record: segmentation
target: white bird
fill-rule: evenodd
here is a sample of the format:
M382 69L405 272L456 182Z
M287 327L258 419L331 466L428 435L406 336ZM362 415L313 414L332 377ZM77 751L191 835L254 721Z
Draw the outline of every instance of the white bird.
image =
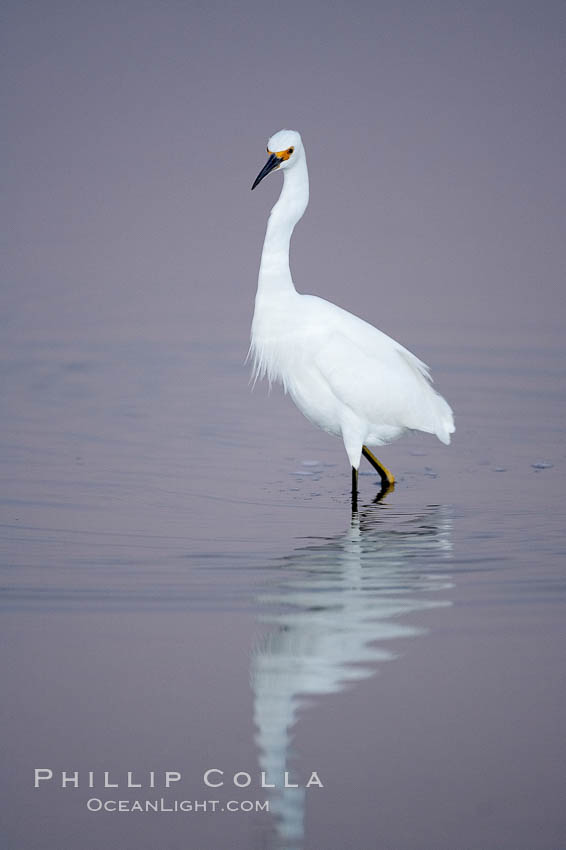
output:
M447 445L454 430L453 413L445 399L432 388L429 368L406 348L362 319L322 298L297 292L290 273L289 250L293 229L305 212L309 198L309 183L305 151L299 132L282 129L270 138L267 147L269 158L252 185L252 190L273 170L283 171L283 189L269 217L262 253L251 333L250 354L253 358L253 380L267 376L269 382L279 381L306 418L326 432L342 438L352 469L352 506L357 509L357 477L362 453L379 473L382 484L381 496L394 485L394 476L367 448L389 443L408 431L418 430L435 435Z

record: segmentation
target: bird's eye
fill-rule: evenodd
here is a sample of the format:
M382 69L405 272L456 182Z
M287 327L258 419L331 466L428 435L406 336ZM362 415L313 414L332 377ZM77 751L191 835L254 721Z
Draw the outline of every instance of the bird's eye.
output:
M290 147L287 151L287 152L290 156L294 151L294 148L292 147Z

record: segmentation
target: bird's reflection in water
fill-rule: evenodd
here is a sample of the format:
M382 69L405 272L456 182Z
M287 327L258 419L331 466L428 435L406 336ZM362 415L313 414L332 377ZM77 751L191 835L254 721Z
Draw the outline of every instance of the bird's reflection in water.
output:
M424 628L410 625L410 613L450 605L446 594L452 585L443 563L451 557L452 518L450 509L440 505L422 509L419 515L394 515L384 503L372 505L353 515L350 529L340 536L300 548L282 560L273 592L259 595L260 621L268 627L259 641L252 652L251 669L260 770L265 771L267 781L277 785L270 793L270 811L274 814L277 834L275 846L300 848L303 839L305 794L318 793L316 789L283 789L285 771L289 772L289 782L307 782L310 775L298 777L291 739L298 710L314 697L341 691L354 682L372 676L380 663L396 658L392 640L423 635Z

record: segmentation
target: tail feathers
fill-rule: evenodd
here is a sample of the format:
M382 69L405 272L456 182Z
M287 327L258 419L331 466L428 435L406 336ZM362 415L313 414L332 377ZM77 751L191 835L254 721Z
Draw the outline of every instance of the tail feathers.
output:
M398 352L416 377L421 391L419 395L422 406L421 410L428 410L427 426L416 425L416 430L422 430L436 435L440 441L447 445L450 443L450 436L455 430L453 412L446 400L431 387L432 379L429 367L409 351L399 345ZM414 419L421 419L420 412Z
M450 406L442 396L436 393L437 418L436 427L434 432L440 441L447 445L450 443L451 435L455 430L453 412Z

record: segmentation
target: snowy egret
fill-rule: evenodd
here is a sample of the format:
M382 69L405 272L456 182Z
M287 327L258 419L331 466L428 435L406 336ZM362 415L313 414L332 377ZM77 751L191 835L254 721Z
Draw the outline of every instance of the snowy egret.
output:
M293 229L305 212L309 198L309 183L305 151L299 132L282 129L270 138L267 147L269 158L252 185L252 190L273 170L283 171L283 189L269 217L262 253L251 335L254 381L267 375L269 382L279 381L305 417L328 433L342 437L352 470L352 506L357 509L358 473L362 453L378 473L382 483L381 495L394 485L394 476L373 454L368 447L383 445L414 429L435 435L447 445L454 430L452 410L444 398L432 388L429 368L406 348L365 321L320 297L297 293L292 279L289 264L289 247Z

